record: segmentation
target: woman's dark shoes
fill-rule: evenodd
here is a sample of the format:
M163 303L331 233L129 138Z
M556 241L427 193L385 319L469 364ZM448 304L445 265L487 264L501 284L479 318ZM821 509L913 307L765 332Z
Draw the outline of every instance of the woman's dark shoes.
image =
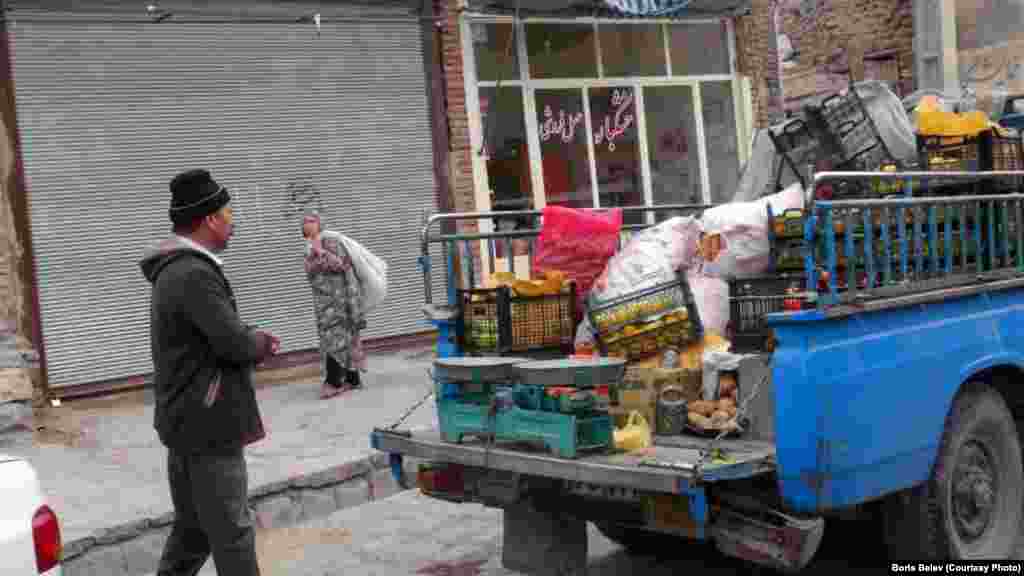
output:
M321 388L320 399L328 399L339 395L353 388L347 382L336 386L325 380Z
M359 371L348 371L346 379L347 384L353 389L362 389L362 384L361 379Z

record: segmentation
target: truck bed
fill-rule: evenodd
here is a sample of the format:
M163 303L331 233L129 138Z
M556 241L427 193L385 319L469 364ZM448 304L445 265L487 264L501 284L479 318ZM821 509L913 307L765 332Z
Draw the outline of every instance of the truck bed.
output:
M680 494L695 484L747 478L773 471L775 466L775 447L772 443L722 439L715 445L726 454L727 461L712 461L697 469L701 451L710 443L708 439L682 436L670 437L655 437L654 447L632 453L595 454L575 459L561 459L542 452L490 446L475 440L457 444L443 442L436 430L414 432L375 430L372 437L372 446L378 450L431 461L444 462L578 482L630 488L647 491Z

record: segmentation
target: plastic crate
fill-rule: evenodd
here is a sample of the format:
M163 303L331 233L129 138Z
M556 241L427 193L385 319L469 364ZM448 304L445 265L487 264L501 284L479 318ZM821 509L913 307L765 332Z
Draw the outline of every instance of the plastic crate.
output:
M775 148L779 162L775 172L775 190L782 190L782 184L783 170L789 169L805 188L807 184L804 175L804 170L808 164L816 164L822 147L815 134L801 116L786 121L769 129L768 134Z
M772 266L772 270L780 272L788 271L793 272L804 270L806 265L805 258L805 252L806 242L800 238L777 238L772 241L770 248Z
M830 96L822 101L819 106L805 106L805 114L810 128L817 136L829 156L834 170L876 170L885 164L896 163L895 158L887 147L860 96L853 88L843 93Z
M531 297L514 295L509 287L490 289L457 289L460 312L457 324L457 334L460 347L466 355L505 354L556 351L569 355L572 351L575 333L576 303L575 283L569 283L569 290L558 294Z
M739 353L770 351L769 333L765 319L766 314L786 311L786 300L798 300L803 307L803 296L787 293L794 290L800 292L805 291L806 280L800 274L778 274L777 275L740 279L735 279L729 282L730 298L730 317L728 335L733 351Z
M1016 132L1006 137L995 130L990 130L982 133L980 142L982 159L982 169L994 171L1017 171L1024 170L1024 141L1021 134ZM1019 177L1001 177L988 181L989 187L989 192L996 193L1018 192L1024 187L1024 181Z
M613 343L613 349L620 352L625 351L624 357L631 360L648 356L658 351L657 347L677 346L699 339L703 333L703 328L693 296L685 276L680 275L677 279L600 303L591 300L587 308L589 321L599 348L604 356L609 354L608 344ZM625 334L628 327L633 327L633 334Z
M669 317L652 323L649 327L640 326L634 334L629 332L631 327L627 326L623 334L609 335L601 339L602 351L607 356L633 361L650 357L666 349L674 347L681 347L696 340L700 333L700 329L694 329L694 324L689 318Z
M953 172L951 171L973 172L985 169L982 135L971 137L963 136L925 136L917 135L918 163L922 171ZM929 195L951 195L968 194L981 191L978 187L979 181L948 180L937 179L928 181Z

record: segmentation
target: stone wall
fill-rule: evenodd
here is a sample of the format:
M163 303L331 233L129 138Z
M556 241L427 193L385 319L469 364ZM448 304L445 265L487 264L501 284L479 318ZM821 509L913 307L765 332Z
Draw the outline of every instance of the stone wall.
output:
M737 50L737 67L740 74L750 78L753 108L753 118L755 127L764 127L781 112L782 106L781 94L779 90L779 68L775 63L777 59L776 44L771 24L772 0L753 0L749 14L740 17L735 20Z
M785 105L790 108L798 106L801 100L841 89L847 85L849 70L855 80L870 78L901 82L905 89L912 89L913 59L913 13L911 0L755 0L755 4L767 5L769 18L756 19L757 26L770 27L774 21L781 30L777 40L782 58L781 83ZM899 60L899 77L895 61L873 63L863 57L891 50Z

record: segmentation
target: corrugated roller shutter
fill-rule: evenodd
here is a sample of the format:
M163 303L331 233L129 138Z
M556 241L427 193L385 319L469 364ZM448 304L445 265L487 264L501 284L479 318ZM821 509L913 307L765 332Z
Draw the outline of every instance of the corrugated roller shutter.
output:
M146 245L168 235L168 179L185 168L204 167L233 192L237 231L224 259L244 318L280 334L285 352L317 347L310 290L303 272L299 204L314 199L330 228L351 235L390 263L390 298L370 319L366 337L396 335L426 329L421 313L422 279L416 267L419 227L425 214L435 211L431 142L419 23L409 22L325 23L318 38L309 24L113 24L15 21L12 26L18 118L30 198L31 217L50 385L59 387L151 372L148 327L149 288L137 266Z

